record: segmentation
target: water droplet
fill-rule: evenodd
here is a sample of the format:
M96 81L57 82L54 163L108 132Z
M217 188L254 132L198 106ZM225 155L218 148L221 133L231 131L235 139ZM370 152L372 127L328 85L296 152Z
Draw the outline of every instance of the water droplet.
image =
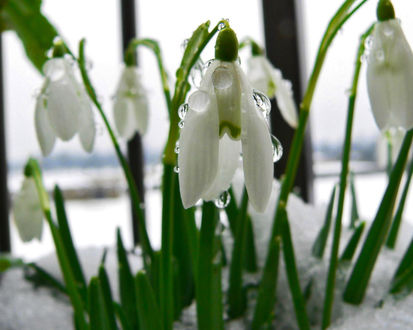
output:
M365 39L365 43L364 43L366 50L370 50L373 44L373 37L371 36L369 36Z
M239 56L237 59L237 62L240 66L241 64L241 59Z
M379 50L375 52L375 56L377 60L377 61L381 62L384 61L384 52L381 50Z
M215 201L215 206L218 208L222 209L226 208L229 204L231 199L231 197L228 191L225 191L221 193Z
M201 59L198 59L193 68L191 69L190 76L192 84L197 88L199 88L200 87L203 76L204 63L203 63Z
M188 104L184 103L186 104L182 104L179 108L178 111L178 115L181 120L185 120L184 119L187 113L189 108Z
M224 89L228 88L232 85L233 81L233 78L231 73L230 70L224 67L218 67L213 73L212 77L212 81L215 89Z
M178 123L178 127L182 129L184 126L184 120L182 120Z
M200 90L196 91L196 92L192 93L188 99L188 105L190 109L195 111L198 112L202 112L206 110L210 102L210 97L208 93Z
M276 162L280 160L283 154L283 148L281 142L273 135L271 135L271 139L273 147L273 162Z
M179 166L175 166L174 168L174 172L177 173L179 173L180 169Z
M271 111L271 103L268 97L263 93L259 91L254 89L253 94L253 98L256 105L259 109L263 113L265 117L268 116Z
M179 142L178 140L175 145L174 153L175 152L177 154L179 154L180 149Z
M204 69L206 69L210 67L215 60L216 59L211 59L207 61L204 65Z
M394 31L393 27L389 26L388 26L383 29L384 36L388 38L393 38L394 32Z
M227 25L225 22L220 22L218 25L218 31L220 31L224 29ZM228 21L227 19L223 19L223 20Z

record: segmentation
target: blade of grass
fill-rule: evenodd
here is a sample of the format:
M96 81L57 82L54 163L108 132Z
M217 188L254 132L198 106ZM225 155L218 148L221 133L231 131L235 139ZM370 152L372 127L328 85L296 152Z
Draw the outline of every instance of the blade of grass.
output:
M26 267L32 268L35 272L36 275L26 276L28 279L37 283L39 282L46 283L52 287L56 288L56 289L65 294L69 294L68 293L64 285L57 279L43 268L34 263L29 263ZM39 278L34 278L35 276Z
M413 128L406 133L395 164L392 171L389 182L374 220L372 224L359 256L348 281L342 298L347 302L353 304L360 304L364 297L370 277L379 253L382 246L385 241L388 230L390 226L392 213L401 179L407 160L413 136Z
M356 251L361 237L364 231L365 226L366 222L364 221L363 221L356 227L349 241L340 258L340 261L351 261Z
M318 234L316 239L313 244L312 251L313 256L321 259L323 256L328 238L329 233L334 210L336 190L337 190L337 185L334 185L333 189L331 193L325 217L324 223Z
M223 312L222 291L221 265L220 263L216 263L218 264L213 264L212 269L212 293L211 300L213 301L211 314L212 324L214 325L214 329L219 330L223 330L224 328Z
M411 182L413 171L413 160L412 160L409 167L407 174L406 180L401 197L400 198L396 213L395 214L393 222L392 220L392 225L385 245L389 248L394 249L396 243L399 230L401 223L405 205L407 199L409 188Z
M122 330L132 330L132 328L129 323L126 316L124 311L121 305L118 303L114 301L113 303L113 307L118 320L119 320L120 325Z
M102 263L99 268L99 272L98 277L99 278L100 290L102 294L103 305L107 319L107 325L108 329L113 330L117 330L116 317L113 305L113 300L108 275Z
M354 180L354 173L350 172L350 183L351 203L351 213L350 224L350 228L355 228L357 223L360 219L357 203L357 198Z
M395 279L399 277L412 265L413 265L413 239L412 239L401 261L400 262L393 278Z
M156 301L155 296L147 276L145 272L141 271L137 273L135 280L136 284L137 307L137 311L139 314L140 329L144 329L159 330L163 329L162 324L162 319L160 315L159 309Z
M90 329L101 329L103 330L110 329L109 324L109 318L108 318L104 308L104 303L100 287L99 279L96 277L92 277L88 289L89 314Z
M247 229L247 218L248 196L246 189L244 188L241 205L241 207L238 213L237 226L237 231L235 236L230 268L229 277L228 303L229 307L228 314L230 318L236 318L242 315L245 311L247 304L245 293L242 287L242 282L243 268L245 256L246 231Z

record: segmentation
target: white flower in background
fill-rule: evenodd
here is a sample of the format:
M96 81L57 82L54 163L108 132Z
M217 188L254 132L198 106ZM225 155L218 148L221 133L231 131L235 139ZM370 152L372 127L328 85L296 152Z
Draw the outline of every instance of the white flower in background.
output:
M188 100L188 112L185 117L185 121L180 133L178 158L180 191L183 204L185 208L194 206L199 199L212 200L216 198L230 186L232 179L240 161L240 152L242 156L245 182L250 202L257 211L263 212L266 208L270 196L273 179L273 149L269 129L265 117L254 102L253 90L247 78L237 63L238 45L235 34L231 29L226 28L218 35L216 47L216 59L208 68L198 90L191 94ZM222 46L234 48L221 50Z
M14 221L20 237L22 241L27 242L34 238L41 239L43 224L43 215L34 179L30 177L25 177L20 190L15 197L13 205L13 209Z
M274 67L264 55L256 55L249 58L247 63L248 65L248 77L251 83L254 88L261 91L270 98L275 97L279 109L283 118L291 127L296 128L298 124L298 119L296 106L293 97L292 85L291 82L283 78L281 71Z
M137 130L142 136L146 132L148 124L148 103L145 91L140 81L140 77L135 66L126 66L123 71L119 82L115 96L114 112L114 116L116 128L120 136L126 139L131 139Z
M390 128L400 128L409 129L413 127L413 54L401 28L399 20L395 19L393 9L389 1L379 1L378 14L379 20L375 25L372 37L372 43L368 57L367 74L367 81L368 93L373 113L377 124L381 130L386 130Z
M37 136L43 155L46 156L50 154L54 146L57 137L64 141L69 141L77 132L84 150L88 152L92 152L96 131L94 117L89 99L84 89L76 80L71 63L68 59L61 57L48 60L43 67L43 71L45 75L45 80L40 93L37 97L35 112L35 125Z

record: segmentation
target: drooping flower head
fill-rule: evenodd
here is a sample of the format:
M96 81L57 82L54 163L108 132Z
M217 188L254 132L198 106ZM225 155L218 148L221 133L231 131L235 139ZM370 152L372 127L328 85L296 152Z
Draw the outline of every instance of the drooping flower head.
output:
M296 106L293 97L292 85L290 81L283 78L281 71L273 66L267 58L263 49L257 45L254 41L250 40L251 45L252 55L248 60L248 77L254 89L260 90L270 98L275 98L281 114L284 119L291 127L296 128L298 124L298 119Z
M133 65L129 65L124 68L115 94L114 113L115 124L119 135L126 139L132 138L135 133L145 134L148 126L148 103L145 91L140 81L140 77L135 66Z
M372 43L368 58L367 73L367 81L368 93L373 114L377 124L381 130L386 130L390 128L400 128L409 129L413 127L413 54L401 28L400 23L395 17L393 6L389 0L380 0L377 9L378 22L375 25L372 37Z
M45 78L41 91L36 100L35 117L35 125L37 136L43 156L46 156L50 154L54 146L57 137L64 141L70 140L77 132L84 150L88 152L92 152L96 131L94 117L89 99L84 89L76 80L70 60L64 57L65 51L60 49L66 49L62 43L55 46L54 56L45 63L43 67Z
M185 118L185 125L181 129L179 143L180 151L178 155L179 179L182 202L185 208L193 206L199 199L212 200L229 187L234 174L239 164L241 151L245 179L245 183L251 204L258 211L264 211L267 205L271 191L273 179L273 151L270 133L265 117L254 102L253 89L238 63L238 41L233 30L226 26L218 35L215 50L215 59L209 66L201 82L199 89L190 95L188 101L189 110Z

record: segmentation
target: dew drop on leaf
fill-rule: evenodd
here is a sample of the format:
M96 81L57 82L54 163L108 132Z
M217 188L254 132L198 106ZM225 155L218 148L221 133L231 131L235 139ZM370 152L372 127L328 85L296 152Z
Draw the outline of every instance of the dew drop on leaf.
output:
M229 205L231 198L231 197L228 191L225 191L221 193L215 201L215 206L220 209L224 209L225 208Z
M283 154L283 148L281 142L273 135L271 135L271 138L273 150L273 162L276 162L280 160Z

